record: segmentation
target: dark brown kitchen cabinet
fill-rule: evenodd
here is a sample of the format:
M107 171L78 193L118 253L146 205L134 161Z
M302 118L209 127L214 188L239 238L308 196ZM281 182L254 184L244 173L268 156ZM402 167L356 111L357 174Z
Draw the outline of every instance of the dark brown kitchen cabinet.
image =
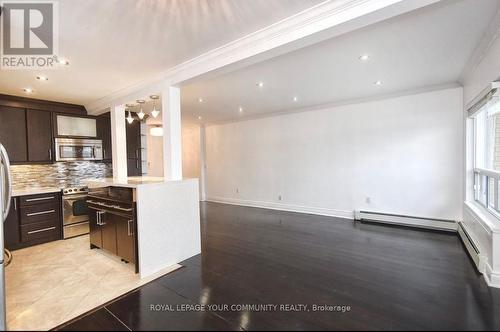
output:
M126 261L131 263L135 263L135 252L136 254L135 245L135 224L134 219L116 215L113 216L115 223L116 227L117 247L117 255Z
M133 192L130 188L108 187L103 190L99 190L91 191L88 196L87 201L89 209L90 231L90 249L99 248L116 255L124 261L135 265L136 273L138 272L138 268L136 228L136 221L135 205L133 201Z
M117 240L116 231L115 216L111 214L103 213L101 219L102 244L102 249L107 251L116 255L117 253Z
M62 239L61 195L59 192L24 196L19 198L19 223L21 246L24 247Z
M88 208L89 218L89 222L90 234L89 232L91 248L96 248L94 247L102 248L102 233L100 223L100 217L101 211L95 208L90 207Z
M139 159L132 159L128 158L127 160L127 164L128 176L141 176L142 174L141 160Z
M17 249L20 245L21 240L20 237L19 209L19 201L17 197L12 198L11 207L7 218L4 223L4 237L5 247L10 250Z
M112 161L112 147L111 130L111 126L110 113L105 113L107 114L102 115L97 118L97 132L98 138L102 139L103 149L103 161Z
M50 162L53 160L52 135L52 117L50 112L27 109L26 114L27 140L28 146L28 162Z
M26 131L26 113L25 109L12 107L0 106L0 142L6 149L9 155L10 161L13 163L22 163L28 161L27 140Z
M138 176L142 175L141 144L141 140L140 121L135 121L130 124L126 122L126 132L127 154L128 176Z

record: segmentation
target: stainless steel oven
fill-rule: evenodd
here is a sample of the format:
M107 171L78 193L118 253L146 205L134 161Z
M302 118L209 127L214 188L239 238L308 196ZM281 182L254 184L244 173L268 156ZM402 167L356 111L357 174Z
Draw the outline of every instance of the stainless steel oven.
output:
M80 187L64 188L62 197L63 203L63 236L65 239L89 233L89 222L87 205L88 187L84 186Z
M56 161L70 161L93 160L103 160L102 140L96 139L84 139L62 138L55 138L55 153Z

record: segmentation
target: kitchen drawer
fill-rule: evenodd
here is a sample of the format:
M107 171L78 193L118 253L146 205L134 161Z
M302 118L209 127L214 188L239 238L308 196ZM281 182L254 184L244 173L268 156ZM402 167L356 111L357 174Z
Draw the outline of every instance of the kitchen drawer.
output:
M21 238L22 242L44 242L61 239L61 226L57 220L50 220L48 221L40 222L35 224L23 225L21 227Z
M54 193L41 194L35 195L21 196L20 199L20 205L21 207L41 204L45 204L50 203L59 204L60 200L60 194L56 192Z
M20 221L21 225L41 222L49 220L59 220L59 213L60 205L55 203L46 203L44 204L40 204L29 206L21 207Z

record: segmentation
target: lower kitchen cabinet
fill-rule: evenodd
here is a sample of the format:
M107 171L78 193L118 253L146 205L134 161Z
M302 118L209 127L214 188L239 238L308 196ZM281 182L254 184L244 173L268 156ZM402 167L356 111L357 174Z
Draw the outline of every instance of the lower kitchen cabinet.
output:
M90 204L89 207L90 243L90 248L99 248L118 256L124 261L135 264L137 261L137 251L135 231L136 227L135 223L135 219L132 215L122 214L110 211L106 211Z
M7 249L12 250L19 248L21 243L19 221L19 200L17 197L13 197L11 203L11 207L7 218L4 222L4 244Z
M41 194L37 195L21 196L20 199L19 220L21 244L24 247L62 239L61 199L60 193L55 193Z
M102 248L102 233L100 223L101 211L95 208L91 207L88 208L89 214L89 224L90 234L89 232L90 242L91 248L94 247Z
M135 224L134 219L124 217L116 215L113 216L115 223L116 227L117 247L117 255L123 259L128 262L135 263L135 255L136 251L135 240Z
M12 198L11 207L7 218L4 223L4 240L6 248L12 250L28 247L34 245L57 240L62 239L61 195L58 192L45 194L21 196Z
M102 244L102 249L107 251L116 255L117 253L117 242L116 227L115 216L111 214L105 213L101 217L101 222Z

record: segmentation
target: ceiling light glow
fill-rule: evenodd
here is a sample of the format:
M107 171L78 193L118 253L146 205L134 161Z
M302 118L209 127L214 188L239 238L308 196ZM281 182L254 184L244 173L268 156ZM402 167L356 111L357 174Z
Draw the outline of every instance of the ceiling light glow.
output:
M378 86L382 85L382 81L378 80L374 82L374 85Z
M159 126L155 126L150 129L150 135L158 137L163 136L164 132L163 131L163 127Z
M370 58L371 57L367 54L363 54L359 56L359 60L364 62L369 60Z
M58 58L60 59L57 59L58 64L63 65L69 65L69 60L62 58Z

